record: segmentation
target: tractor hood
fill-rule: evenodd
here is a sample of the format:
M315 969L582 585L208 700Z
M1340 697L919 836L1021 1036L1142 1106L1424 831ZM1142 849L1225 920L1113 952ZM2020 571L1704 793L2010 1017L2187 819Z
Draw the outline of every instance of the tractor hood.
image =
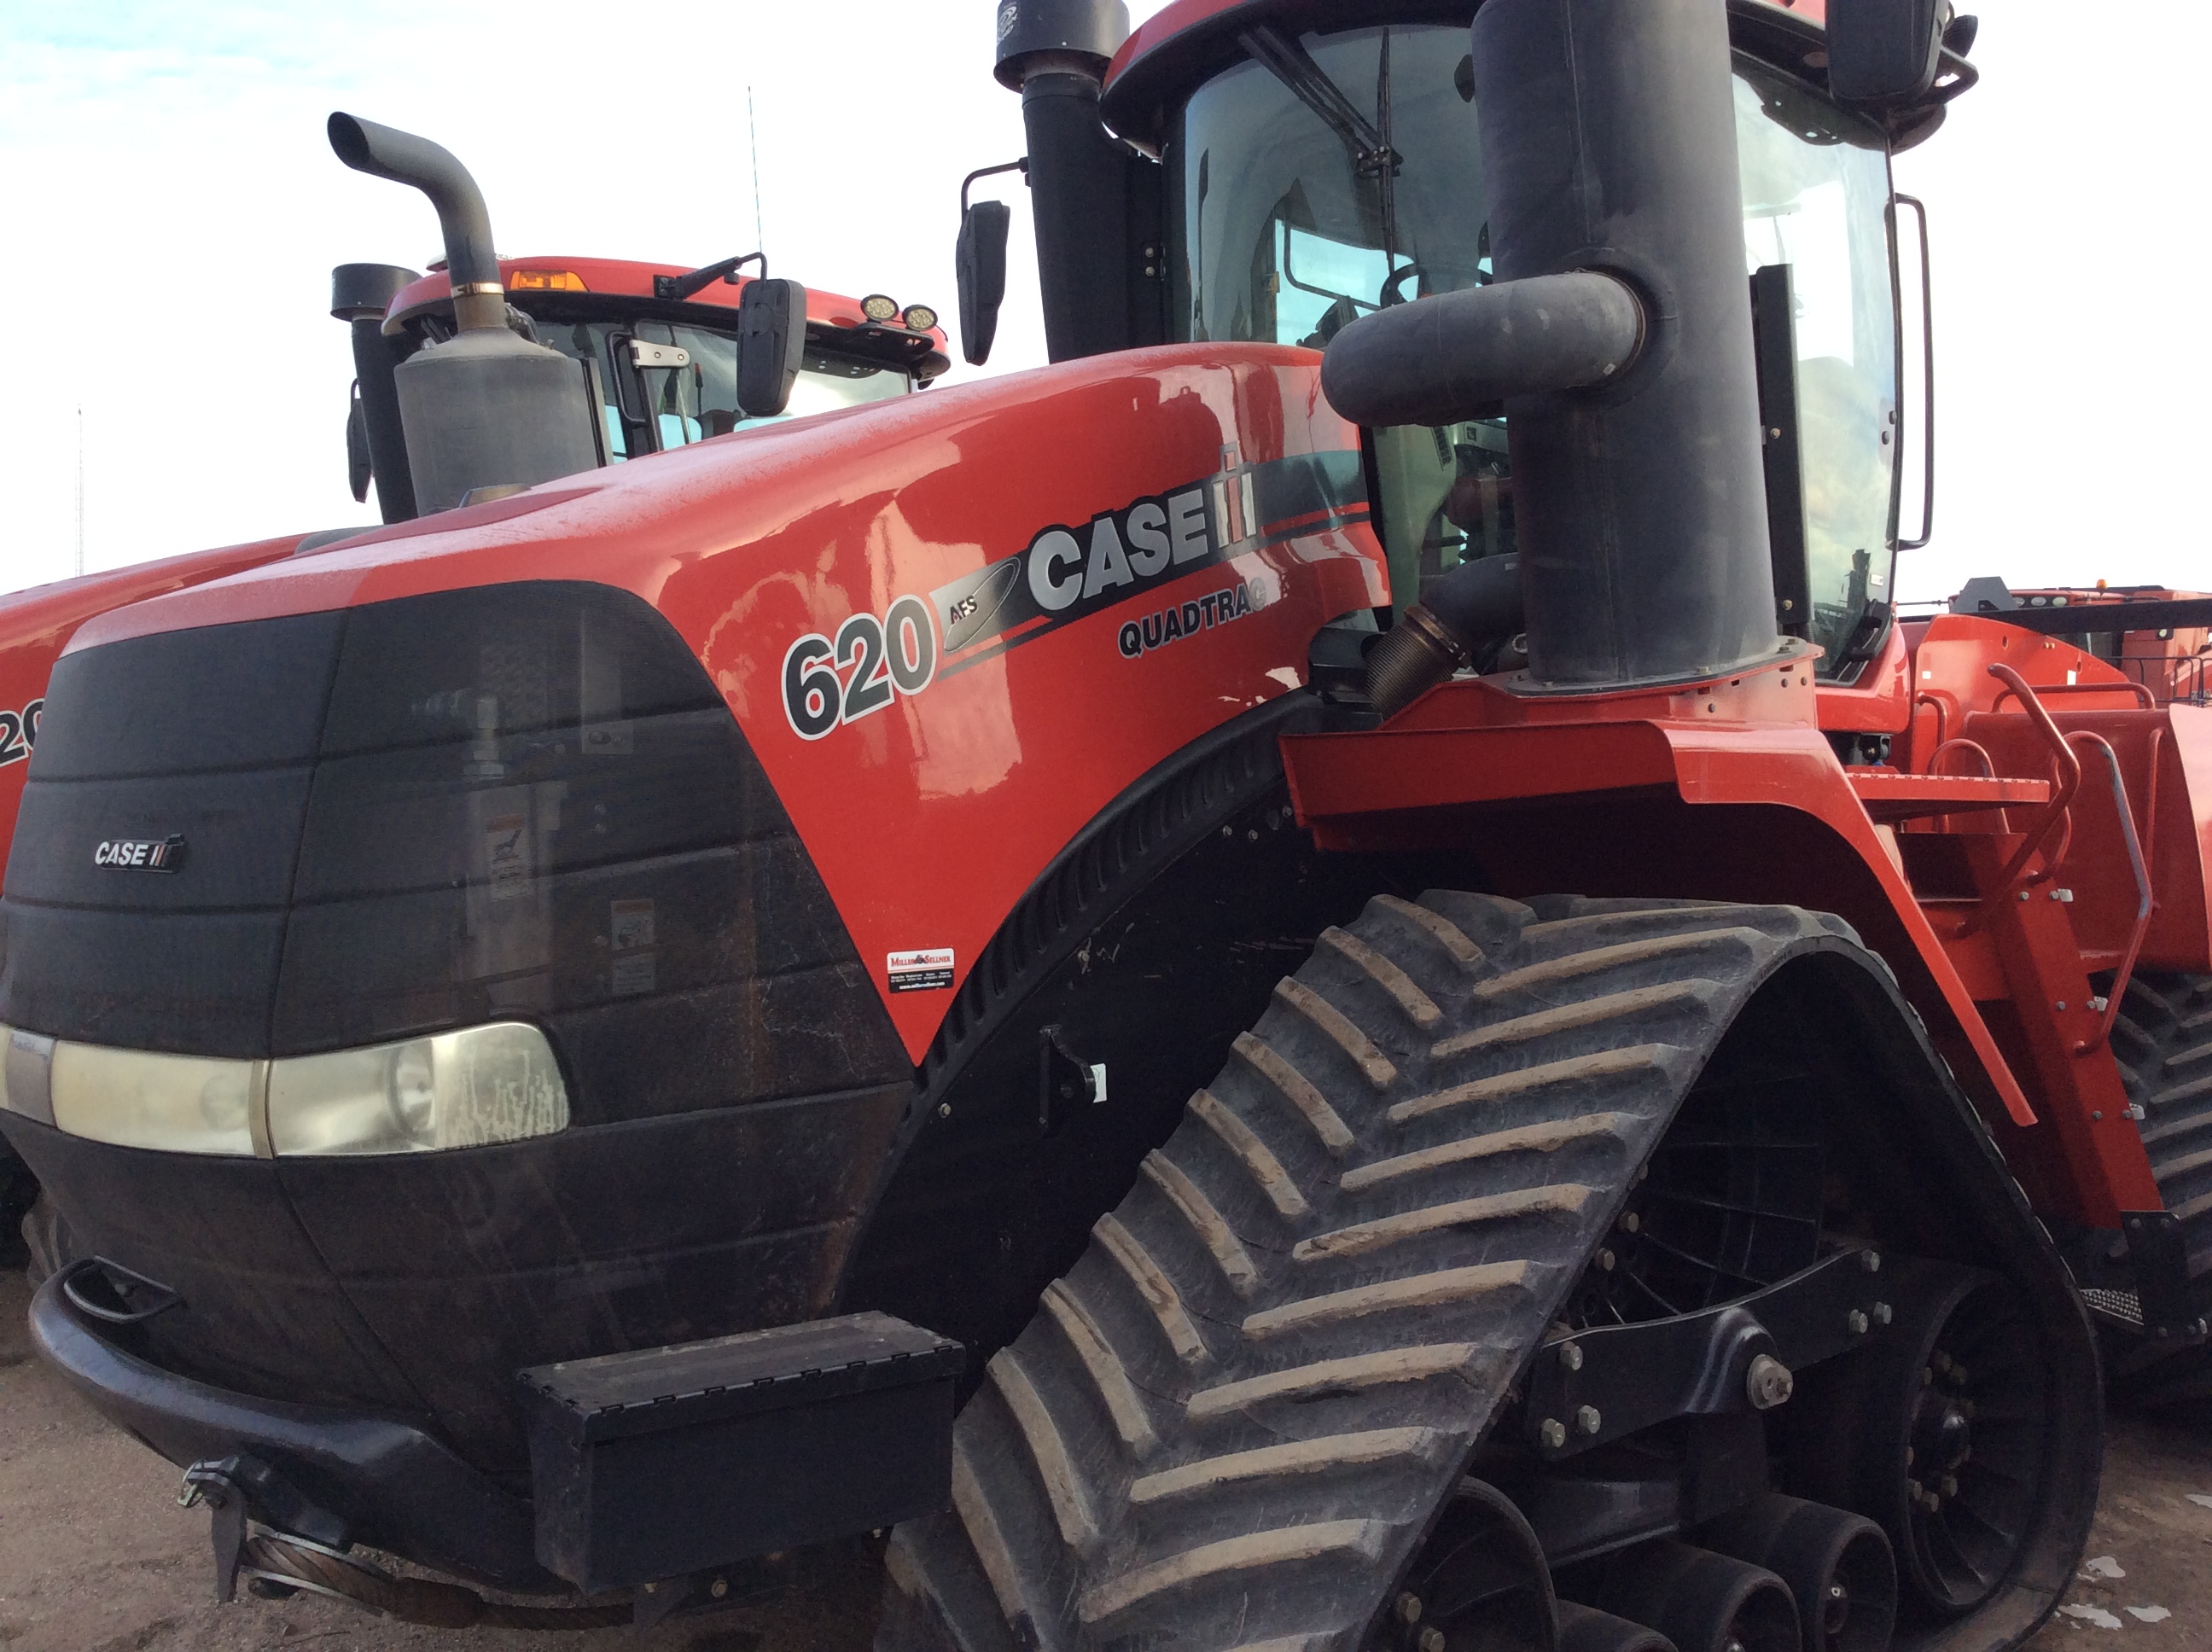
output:
M143 757L198 771L264 763L287 770L303 810L317 750L337 756L319 696L399 648L418 679L347 752L422 743L459 775L477 740L575 743L611 720L590 697L624 692L576 677L572 587L690 680L677 699L701 712L723 709L811 854L909 1055L920 1056L979 950L1059 847L1164 753L1303 682L1310 638L1329 619L1388 599L1366 514L1356 433L1320 399L1312 352L1255 346L1225 366L1218 349L1177 348L1082 363L745 433L360 536L318 554L103 616L78 634L61 669L136 682L160 671L164 707L191 724ZM254 1056L288 1042L246 993L220 1034L205 1003L167 1032L114 1020L158 983L121 991L87 977L76 1011L33 993L20 950L0 996L0 1020L111 1042L225 1043L204 1053ZM85 903L137 912L148 892L91 863L97 842L183 832L137 804L131 822L94 819L94 789L72 786L73 811L15 857L50 878L53 908L11 908L13 926L89 923ZM509 611L530 647L570 655L542 690L489 688L477 618ZM224 919L283 905L276 844L229 858L268 869L269 887L214 896ZM159 907L192 908L191 885L226 874L211 841L160 888ZM911 991L893 959L911 953L953 956L944 981ZM1091 760L1046 779L1029 753L1082 749ZM249 641L295 635L263 683ZM295 750L229 752L295 720ZM1127 691L1105 701L1073 689L1095 678L1095 653ZM228 663L211 677L159 664L177 649ZM915 865L966 865L957 884L913 877ZM86 969L106 981L108 953L87 938ZM241 722L222 693L269 709ZM210 764L190 754L210 738L225 755ZM348 817L363 831L374 811L357 799ZM179 991L201 983L179 963Z

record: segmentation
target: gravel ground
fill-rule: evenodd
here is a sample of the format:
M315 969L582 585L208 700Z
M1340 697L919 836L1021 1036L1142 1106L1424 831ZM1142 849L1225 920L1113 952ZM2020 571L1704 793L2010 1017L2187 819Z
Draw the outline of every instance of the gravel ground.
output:
M217 1606L210 1599L207 1515L176 1507L177 1470L99 1418L32 1356L23 1328L27 1295L19 1272L0 1277L0 1645L9 1652L230 1652L310 1646L368 1652L433 1647L460 1652L865 1652L881 1584L874 1564L859 1562L810 1592L666 1624L645 1635L628 1628L558 1633L492 1630L441 1631L385 1623L343 1604L308 1598ZM2038 1652L2097 1647L2212 1648L2212 1418L2201 1426L2120 1417L2112 1428L2104 1490L2086 1565L2060 1617L2033 1643Z

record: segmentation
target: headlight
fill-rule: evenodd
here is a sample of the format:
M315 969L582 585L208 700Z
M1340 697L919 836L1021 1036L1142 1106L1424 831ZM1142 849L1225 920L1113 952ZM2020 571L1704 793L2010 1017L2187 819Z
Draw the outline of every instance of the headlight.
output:
M50 1087L54 1126L65 1133L103 1142L166 1151L254 1157L253 1120L258 1063L111 1048L60 1041L52 1048Z
M495 1144L556 1133L569 1124L568 1102L556 1061L542 1031L526 1023L495 1023L358 1050L263 1061L190 1057L57 1042L0 1027L0 1105L85 1139L159 1151L245 1157L388 1154Z
M271 1062L268 1100L270 1141L277 1155L374 1154L434 1150L515 1140L558 1132L569 1122L565 1088L549 1044L537 1028L521 1023L498 1023L391 1045Z

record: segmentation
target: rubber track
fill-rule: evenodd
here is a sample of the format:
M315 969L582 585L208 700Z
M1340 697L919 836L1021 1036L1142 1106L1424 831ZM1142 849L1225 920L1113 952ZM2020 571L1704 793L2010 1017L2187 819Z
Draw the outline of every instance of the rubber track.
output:
M878 1652L1166 1646L1185 1652L1328 1652L1358 1644L1534 1346L1613 1221L1632 1181L1741 1003L1792 952L1854 940L1840 921L1790 908L1550 900L1537 909L1490 897L1433 891L1415 904L1380 896L1347 928L1330 931L1231 1054L1013 1346L1000 1353L956 1424L955 1511L897 1528Z
M2114 1047L2130 1100L2145 1110L2140 1128L2166 1209L2180 1218L2198 1304L2212 1312L2212 976L2155 975L2130 981L2115 1029Z

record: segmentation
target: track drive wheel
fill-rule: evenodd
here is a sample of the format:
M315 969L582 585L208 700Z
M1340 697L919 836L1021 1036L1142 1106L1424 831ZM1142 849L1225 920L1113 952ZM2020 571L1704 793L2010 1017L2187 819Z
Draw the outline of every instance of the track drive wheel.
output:
M2130 1102L2143 1109L2140 1128L2165 1209L2179 1218L2188 1261L2191 1296L2198 1314L2212 1317L2212 976L2152 973L2130 981L2112 1041ZM2212 1400L2212 1353L2200 1345L2142 1367L2117 1385L2130 1397L2153 1404Z
M1402 1643L1391 1614L1410 1581L1449 1570L1464 1464L1501 1412L1528 1352L1560 1312L1720 1036L1763 981L1793 956L1858 950L1839 921L1785 908L1562 902L1539 912L1510 901L1432 890L1418 903L1378 896L1347 929L1332 929L1204 1090L1017 1340L996 1354L955 1428L952 1512L897 1528L878 1649L1012 1652L1173 1644L1182 1651L1343 1652Z

